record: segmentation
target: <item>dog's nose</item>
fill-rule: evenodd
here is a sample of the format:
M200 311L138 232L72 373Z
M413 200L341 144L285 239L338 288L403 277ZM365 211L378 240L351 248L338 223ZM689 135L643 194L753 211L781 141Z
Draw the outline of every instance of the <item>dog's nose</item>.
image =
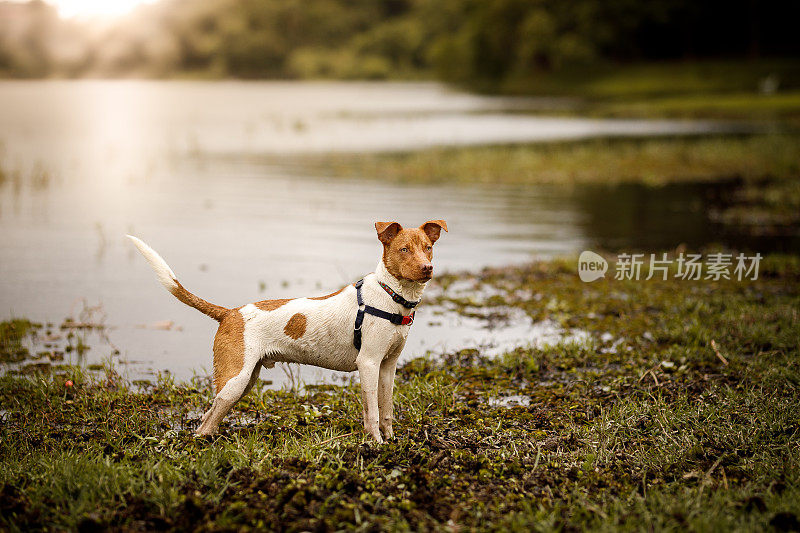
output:
M431 275L433 271L433 265L431 264L426 264L421 266L422 273L427 275Z

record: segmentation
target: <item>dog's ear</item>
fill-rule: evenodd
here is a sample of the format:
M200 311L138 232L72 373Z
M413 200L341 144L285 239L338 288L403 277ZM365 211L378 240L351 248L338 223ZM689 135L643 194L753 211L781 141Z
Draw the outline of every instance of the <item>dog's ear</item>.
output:
M440 233L443 228L446 232L448 231L446 222L443 220L432 220L427 222L420 226L420 227L426 234L433 244L436 242L440 236Z
M403 228L398 222L376 222L375 227L378 235L378 239L384 244L389 244Z

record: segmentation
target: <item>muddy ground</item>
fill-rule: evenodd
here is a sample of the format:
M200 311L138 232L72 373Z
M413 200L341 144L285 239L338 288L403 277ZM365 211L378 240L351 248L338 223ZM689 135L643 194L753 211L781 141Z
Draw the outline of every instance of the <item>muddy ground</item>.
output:
M495 359L473 349L413 359L397 373L395 439L383 445L373 445L363 437L357 384L328 385L281 391L258 387L239 403L217 437L199 440L191 435L213 394L207 378L177 384L164 376L154 383L127 383L111 368L90 370L60 364L56 348L42 348L50 327L19 319L0 326L0 358L18 370L0 379L0 528L8 530L50 529L105 530L278 530L282 531L475 530L800 530L800 259L772 255L763 260L758 281L579 281L574 262L556 261L440 277L437 304L502 322L505 308L583 335L553 345L517 348ZM79 329L68 325L73 349L81 349Z

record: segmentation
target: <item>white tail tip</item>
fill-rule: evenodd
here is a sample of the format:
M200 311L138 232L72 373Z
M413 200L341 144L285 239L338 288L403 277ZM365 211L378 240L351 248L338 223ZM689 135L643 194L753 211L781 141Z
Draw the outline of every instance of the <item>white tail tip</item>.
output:
M131 235L126 235L134 244L151 266L156 273L159 280L165 288L171 292L177 288L177 279L174 273L161 256L145 243L141 240Z

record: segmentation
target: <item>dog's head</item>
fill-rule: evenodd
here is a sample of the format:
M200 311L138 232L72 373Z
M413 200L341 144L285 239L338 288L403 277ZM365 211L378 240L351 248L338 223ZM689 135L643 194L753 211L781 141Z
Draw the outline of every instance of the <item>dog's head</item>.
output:
M403 228L398 222L376 222L375 225L379 240L383 245L383 261L387 271L396 278L424 283L431 279L433 271L432 259L434 243L438 240L442 229L447 230L447 226L445 220L431 220L423 224L418 228Z

